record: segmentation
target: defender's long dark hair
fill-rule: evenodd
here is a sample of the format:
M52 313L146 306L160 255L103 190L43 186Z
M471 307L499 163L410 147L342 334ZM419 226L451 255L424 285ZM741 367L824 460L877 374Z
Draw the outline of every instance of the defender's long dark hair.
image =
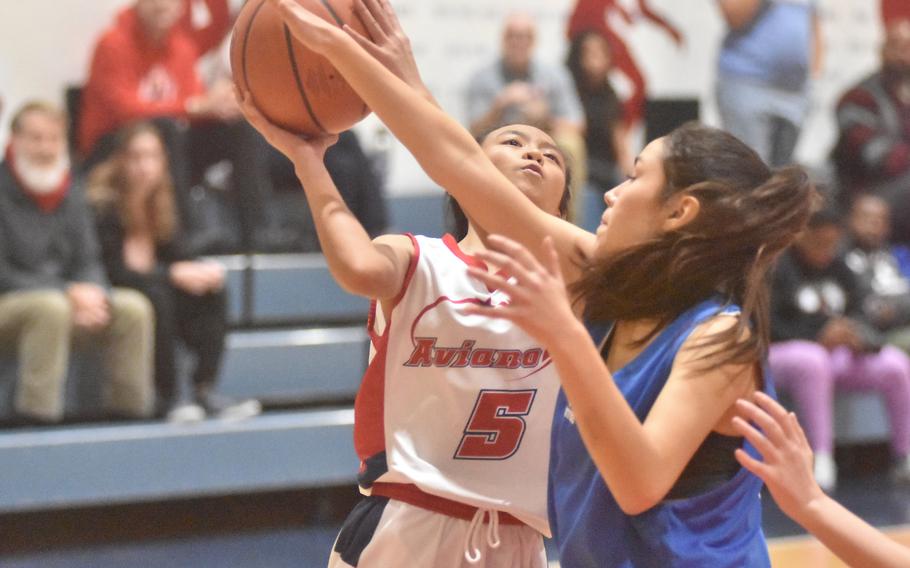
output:
M698 217L684 227L603 260L591 259L571 291L576 299L584 301L586 317L595 322L653 319L658 323L644 343L686 310L716 293L743 308L738 325L706 339L704 344L726 351L719 362L752 362L766 354L769 341L768 274L776 258L805 226L820 197L803 169L793 166L772 172L754 151L727 132L689 122L666 136L663 160L667 183L661 198L686 193L698 199L700 206Z

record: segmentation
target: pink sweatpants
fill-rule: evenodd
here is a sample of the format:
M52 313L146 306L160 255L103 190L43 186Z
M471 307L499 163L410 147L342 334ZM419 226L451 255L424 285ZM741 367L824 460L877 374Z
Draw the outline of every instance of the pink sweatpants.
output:
M873 391L882 394L889 416L892 449L896 457L902 458L910 454L910 358L902 351L892 346L886 346L877 353L854 353L847 348L837 348L830 351L816 342L796 340L771 344L769 362L775 385L791 394L811 446L816 451L831 452L833 443L833 395L836 388L851 391Z

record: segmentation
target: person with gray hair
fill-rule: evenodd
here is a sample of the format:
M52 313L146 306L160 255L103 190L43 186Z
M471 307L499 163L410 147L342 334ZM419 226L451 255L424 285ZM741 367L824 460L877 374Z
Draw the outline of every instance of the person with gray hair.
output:
M151 414L153 399L152 376L152 308L147 299L138 292L111 288L103 270L91 214L72 178L66 146L66 121L64 113L48 103L32 102L25 104L12 118L11 142L0 168L0 348L17 353L19 370L14 407L18 420L28 423L52 423L63 419L65 383L72 339L89 339L102 350L107 374L106 409L118 416L145 417Z
M504 21L501 40L501 53L496 59L475 72L469 82L466 101L469 130L476 136L507 124L520 123L532 125L549 132L571 131L580 132L583 119L583 114L569 77L562 68L544 64L534 58L537 29L536 23L530 15L523 13L511 13Z

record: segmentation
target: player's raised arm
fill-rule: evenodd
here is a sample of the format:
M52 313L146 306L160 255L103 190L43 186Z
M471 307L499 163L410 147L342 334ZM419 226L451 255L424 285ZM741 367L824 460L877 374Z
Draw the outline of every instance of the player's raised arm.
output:
M550 234L560 255L564 272L571 282L577 273L577 252L587 253L593 249L594 236L539 209L518 190L491 162L482 149L467 130L403 81L368 53L346 32L314 15L295 2L288 0L270 0L279 11L294 36L310 49L327 57L353 88L412 153L430 177L455 197L471 219L486 231L502 233L526 245L536 254L540 254L540 234Z
M335 136L316 137L308 140L284 130L268 121L258 110L246 93L238 93L243 113L249 122L276 148L291 160L305 192L323 252L333 276L342 288L351 293L371 298L385 299L392 298L400 291L413 249L409 238L405 236L384 236L372 241L366 230L345 203L324 165L324 152L337 140Z

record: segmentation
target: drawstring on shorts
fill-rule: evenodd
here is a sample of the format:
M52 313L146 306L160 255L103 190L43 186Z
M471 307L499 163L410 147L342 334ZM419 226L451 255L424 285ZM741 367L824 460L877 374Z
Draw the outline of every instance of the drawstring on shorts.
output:
M472 564L476 564L482 559L482 554L477 541L480 537L481 525L483 523L485 515L489 515L489 522L486 533L486 541L489 547L494 549L499 547L501 543L499 532L499 516L497 510L478 508L471 521L465 538L464 547L464 556L468 563Z

